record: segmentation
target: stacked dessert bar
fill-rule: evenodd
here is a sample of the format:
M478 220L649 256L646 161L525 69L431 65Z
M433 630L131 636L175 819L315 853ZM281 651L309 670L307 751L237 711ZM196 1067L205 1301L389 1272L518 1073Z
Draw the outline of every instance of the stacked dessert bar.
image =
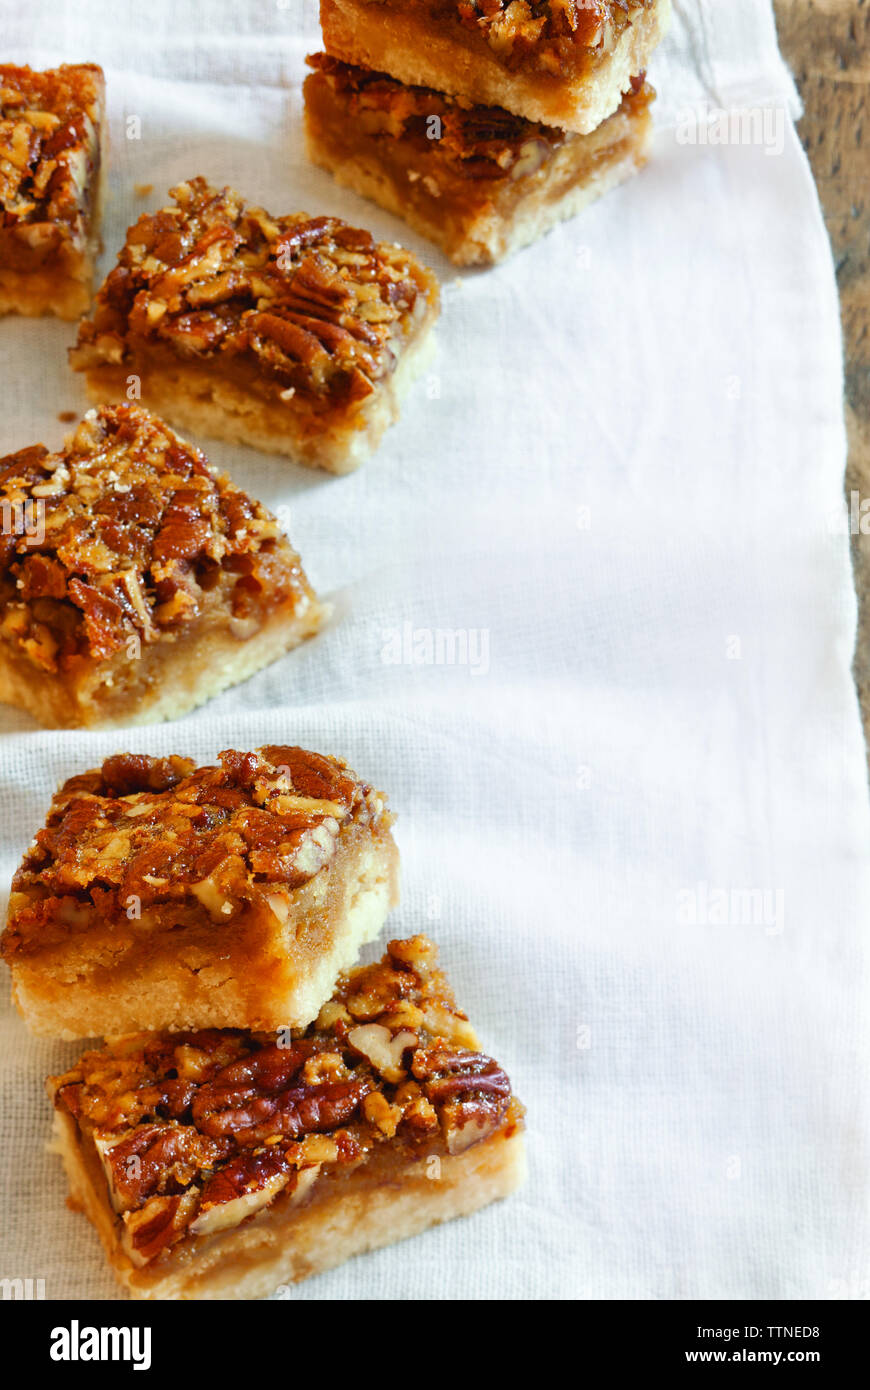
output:
M492 264L529 243L635 172L645 161L652 130L650 107L655 94L644 78L648 58L666 30L671 0L320 0L325 51L308 58L312 71L305 83L306 129L310 158L333 173L337 180L405 219L417 231L435 241L457 265Z
M390 941L382 961L355 967L360 948L375 938L397 896L398 856L385 797L338 760L291 746L267 746L252 752L223 751L216 766L200 767L181 757L116 756L64 784L15 877L2 944L19 1010L34 1033L71 1038L111 1035L48 1085L72 1201L94 1222L118 1279L134 1297L154 1299L252 1298L475 1209L514 1190L523 1177L522 1111L504 1071L484 1052L437 965L435 947L423 936Z

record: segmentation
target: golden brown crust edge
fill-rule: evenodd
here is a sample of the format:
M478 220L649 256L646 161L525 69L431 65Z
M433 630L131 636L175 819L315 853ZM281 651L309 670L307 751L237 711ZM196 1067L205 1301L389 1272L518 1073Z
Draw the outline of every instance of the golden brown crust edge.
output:
M318 432L298 428L283 404L263 400L195 363L180 364L170 359L140 367L141 401L180 427L203 437L244 445L268 454L282 456L303 467L314 468L339 476L355 471L373 455L390 426L399 422L401 405L413 383L425 369L434 351L433 327L438 314L437 304L429 305L412 340L406 346L393 373L352 419L338 419ZM107 364L89 367L85 376L89 396L94 402L126 400L130 368Z

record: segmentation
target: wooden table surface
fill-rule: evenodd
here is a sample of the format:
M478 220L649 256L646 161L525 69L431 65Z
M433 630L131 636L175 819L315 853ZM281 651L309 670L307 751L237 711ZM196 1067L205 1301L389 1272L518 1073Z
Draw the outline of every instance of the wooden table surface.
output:
M795 76L806 109L798 130L812 165L833 248L839 286L844 337L849 455L845 490L858 490L862 499L870 497L870 0L774 0L781 49ZM859 625L854 667L867 740L870 748L870 536L853 537L853 559L859 603Z

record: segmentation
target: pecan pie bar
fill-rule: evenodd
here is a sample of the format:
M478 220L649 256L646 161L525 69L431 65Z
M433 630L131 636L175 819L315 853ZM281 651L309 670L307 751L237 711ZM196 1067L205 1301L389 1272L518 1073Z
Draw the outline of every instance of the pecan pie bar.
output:
M144 403L164 413L174 423L212 437L244 443L337 473L351 471L369 455L398 414L399 399L424 359L438 306L438 286L432 274L397 244L376 244L370 234L333 217L296 214L275 218L229 189L216 190L198 177L171 190L176 205L144 216L129 230L117 264L98 293L92 318L83 321L70 362L85 373L94 399L123 399L135 377Z
M312 161L332 171L338 182L373 200L440 245L451 260L460 265L491 264L532 241L635 172L644 163L652 129L650 107L655 92L640 76L615 112L592 133L584 136L531 122L499 108L474 106L423 87L407 87L391 78L318 53L307 60L314 70L306 79L304 88L308 149Z
M56 1132L74 1203L95 1224L118 1279L134 1297L150 1299L252 1299L457 1216L465 1215L514 1190L523 1179L523 1113L503 1069L479 1050L476 1037L435 963L435 947L421 936L390 942L385 959L347 975L308 1030L277 1035L214 1031L129 1036L83 1056L71 1070L47 1083L56 1108Z
M321 0L321 18L325 49L338 59L389 74L403 83L431 87L475 103L501 107L532 120L587 135L618 107L634 76L647 68L649 57L665 32L670 18L670 0Z
M104 79L102 69L92 64L66 65L45 72L0 63L0 314L15 312L27 315L55 314L64 319L78 318L90 304L95 257L99 251L99 213L102 168L101 144L104 122Z
M305 1026L314 1018L339 974L354 962L361 946L375 937L397 895L398 854L384 797L337 760L290 746L268 746L251 753L224 751L217 766L198 767L188 759L119 755L64 783L14 878L1 950L12 972L13 996L26 1022L36 1034L75 1038L147 1029Z
M316 600L297 555L272 515L223 476L216 476L201 453L146 410L130 405L90 410L59 454L38 445L0 459L0 699L23 708L47 726L130 724L175 717L254 673L317 631L328 611Z

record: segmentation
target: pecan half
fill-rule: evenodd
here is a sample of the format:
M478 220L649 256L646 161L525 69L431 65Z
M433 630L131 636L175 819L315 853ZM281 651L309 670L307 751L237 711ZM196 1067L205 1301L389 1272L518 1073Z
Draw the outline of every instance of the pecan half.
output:
M213 1140L199 1134L191 1126L151 1124L138 1127L118 1142L102 1141L98 1146L106 1170L114 1205L120 1211L136 1209L154 1194L166 1194L173 1185L183 1189L200 1168L211 1166L229 1157L233 1147L230 1143Z
M151 1198L142 1209L124 1214L122 1242L133 1263L139 1267L146 1265L179 1241L184 1235L197 1204L197 1193L188 1191L177 1195Z
M192 1112L195 1125L205 1133L215 1137L231 1136L241 1144L261 1142L276 1135L297 1139L309 1133L325 1132L350 1120L373 1085L367 1078L351 1081L325 1082L314 1085L295 1081L304 1057L302 1051L269 1047L219 1072L215 1079L198 1089L193 1101Z
M437 1111L448 1150L452 1155L461 1152L496 1129L506 1114L511 1096L510 1080L494 1060L480 1053L450 1051L437 1047L415 1051L411 1067L413 1075L422 1082L425 1096Z

